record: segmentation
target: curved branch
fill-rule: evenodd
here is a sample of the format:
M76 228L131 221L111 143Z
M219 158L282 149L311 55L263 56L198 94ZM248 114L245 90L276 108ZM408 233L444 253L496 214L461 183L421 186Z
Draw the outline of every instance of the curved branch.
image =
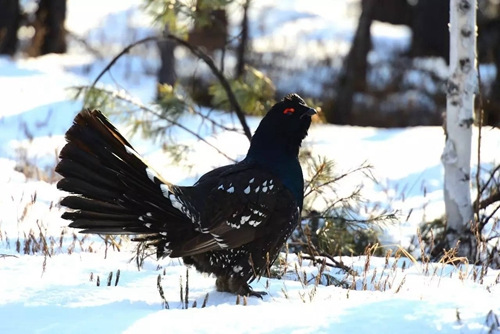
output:
M155 36L151 36L137 41L129 45L122 50L119 54L114 57L111 61L99 74L94 81L91 86L91 89L94 88L97 83L106 72L110 70L110 69L116 62L120 57L127 53L134 47L140 44L142 44L151 41L156 41L159 39Z
M168 33L164 38L172 40L185 47L194 55L205 62L215 76L219 81L226 92L230 103L236 114L242 126L244 133L250 142L252 137L250 129L246 121L245 115L240 106L231 88L229 83L222 73L217 67L211 58L199 48L180 38L172 34ZM110 62L100 73L90 87L94 88L96 84L100 79L116 62L119 58L130 51L134 47L141 44L153 41L158 42L162 40L155 36L150 36L132 43L126 47L117 55Z
M230 103L232 107L236 113L239 120L243 128L245 134L250 141L252 137L251 132L246 122L245 116L231 88L229 83L222 73L217 67L211 58L204 52L200 48L195 46L184 40L170 33L165 36L167 39L171 39L190 50L197 57L205 62L207 66L211 69L212 73L216 76L225 90L228 97Z

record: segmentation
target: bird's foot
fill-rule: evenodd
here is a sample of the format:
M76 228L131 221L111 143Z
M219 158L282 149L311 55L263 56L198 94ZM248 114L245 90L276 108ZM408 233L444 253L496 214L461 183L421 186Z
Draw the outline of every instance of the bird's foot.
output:
M249 290L247 294L249 296L259 297L257 298L263 299L263 296L267 295L267 292L263 291L254 291L254 290L250 288L250 292Z
M267 292L261 291L254 291L251 287L246 281L239 278L231 277L224 277L220 276L222 277L217 277L216 284L217 291L225 292L229 292L237 295L244 296L249 296L257 297L263 300L263 296L267 295Z

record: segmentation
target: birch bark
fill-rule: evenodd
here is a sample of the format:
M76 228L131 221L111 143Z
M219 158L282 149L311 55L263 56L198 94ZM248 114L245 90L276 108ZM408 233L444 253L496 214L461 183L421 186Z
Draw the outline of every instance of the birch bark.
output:
M473 220L473 212L470 189L471 138L472 133L474 102L474 94L477 88L476 59L475 55L476 45L476 14L477 0L450 0L450 77L447 84L446 139L444 150L441 159L444 166L444 193L447 227L447 239L449 247L454 247L460 239L459 255L474 260L476 248L474 235L471 231Z

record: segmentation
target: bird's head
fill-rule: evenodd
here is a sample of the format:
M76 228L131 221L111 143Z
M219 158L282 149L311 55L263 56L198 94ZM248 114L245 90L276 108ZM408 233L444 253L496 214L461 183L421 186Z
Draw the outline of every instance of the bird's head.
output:
M281 149L289 151L294 154L298 154L298 150L302 141L306 136L311 123L311 116L316 115L316 110L308 106L300 96L292 92L286 96L279 102L273 106L262 120L253 137L251 146L255 146L259 148L268 147L281 146Z

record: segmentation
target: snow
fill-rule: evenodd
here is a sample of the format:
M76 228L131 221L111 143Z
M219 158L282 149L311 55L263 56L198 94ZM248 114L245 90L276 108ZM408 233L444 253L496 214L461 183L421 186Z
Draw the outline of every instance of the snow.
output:
M57 178L53 171L58 152L64 144L64 133L81 107L81 101L72 101L68 87L90 83L120 48L148 32L149 19L138 11L137 1L69 1L67 27L74 33L102 46L103 59L90 55L74 40L67 55L52 55L31 59L19 56L14 59L0 57L0 88L2 92L0 121L0 333L147 333L152 332L227 333L499 333L500 299L500 270L489 269L484 275L474 266L418 262L396 250L408 245L419 223L441 216L444 210L442 187L443 172L440 160L445 139L443 129L436 127L419 127L403 129L383 129L314 124L304 146L333 159L339 172L355 169L365 161L371 164L378 184L359 177L345 178L339 188L348 193L361 183L365 197L373 202L399 211L399 222L384 229L383 243L397 255L388 259L375 257L343 257L341 261L359 273L354 277L329 266L323 273L356 287L354 291L342 286L314 284L320 267L289 253L287 271L281 279L264 277L252 283L253 289L269 293L262 300L252 297L236 305L236 296L215 291L215 279L189 269L189 309L183 309L180 297L180 285L186 286L186 267L177 259L146 258L140 271L132 259L134 243L124 241L119 252L99 238L75 234L60 217L62 209L56 204L63 195L55 186ZM252 2L251 20L262 22L253 33L256 47L290 47L298 35L303 43L325 42L342 53L347 51L358 12L353 9L353 1L316 1L292 0L271 2L260 0ZM136 136L129 140L162 177L176 184L190 184L203 173L229 161L205 144L175 129L171 134L175 141L190 146L187 161L174 166L155 142ZM154 98L154 67L158 60L131 53L116 63L111 73L103 77L102 84L113 89L122 89L146 104ZM204 129L203 137L234 159L240 159L246 152L249 140L235 132L220 132L214 135ZM500 140L498 130L485 128L482 134L482 166L497 165ZM408 31L378 24L373 27L374 41L383 47L407 43ZM22 248L32 238L39 240L40 233L44 234L50 256L37 251L24 254ZM164 309L157 287L158 274L170 309ZM259 119L251 116L248 121L252 129L256 129ZM237 124L232 117L217 115L224 122ZM118 121L117 126L127 137L127 125ZM187 123L196 121L189 115L180 119ZM111 287L105 283L111 271L113 275ZM209 297L205 308L201 307L207 292ZM303 283L302 272L306 273L308 283ZM120 273L118 284L114 286L118 269ZM17 239L22 247L19 253L16 249ZM307 57L307 52L300 52L298 58ZM473 144L473 158L478 148ZM20 172L22 166L32 169ZM478 142L475 130L473 143Z

